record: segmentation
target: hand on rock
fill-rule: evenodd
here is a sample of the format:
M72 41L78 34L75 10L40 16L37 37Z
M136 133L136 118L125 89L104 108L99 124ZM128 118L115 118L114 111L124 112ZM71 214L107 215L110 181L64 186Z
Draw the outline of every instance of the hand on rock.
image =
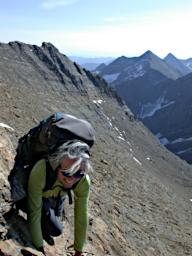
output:
M75 256L83 256L83 253L81 252L76 251L74 255Z

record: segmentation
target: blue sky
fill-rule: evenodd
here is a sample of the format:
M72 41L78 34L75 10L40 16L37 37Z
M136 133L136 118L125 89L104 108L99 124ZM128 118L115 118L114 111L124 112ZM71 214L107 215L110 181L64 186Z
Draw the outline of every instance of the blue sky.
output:
M7 42L16 40L28 43L40 45L43 41L53 43L63 54L70 55L89 57L112 56L116 57L124 55L129 57L138 56L149 50L161 57L165 57L171 51L177 58L185 58L192 57L192 35L191 31L192 19L192 0L85 0L19 0L15 1L5 0L0 0L0 42Z

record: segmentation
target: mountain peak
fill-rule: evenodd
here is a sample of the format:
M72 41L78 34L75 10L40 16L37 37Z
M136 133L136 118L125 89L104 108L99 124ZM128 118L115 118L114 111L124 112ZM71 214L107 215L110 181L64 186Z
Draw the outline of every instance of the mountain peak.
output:
M124 61L128 59L128 57L127 57L123 55L124 56L121 56L114 60L115 61Z
M175 57L172 53L168 53L166 57L171 56L171 57Z
M190 68L185 65L182 61L178 59L171 53L169 53L164 59L164 61L173 67L180 72L181 76L186 75L191 72Z
M149 59L147 60L154 58L154 57L159 58L157 55L155 55L152 51L148 50L146 52L138 57L140 59Z
M115 64L113 63L120 65L127 63L127 60L129 60L129 58L125 56L121 56L119 57L112 62L111 64Z
M41 47L49 50L53 50L58 52L58 50L54 45L49 42L43 42Z
M8 45L15 49L18 49L16 48L22 49L28 47L29 45L25 43L18 41L12 41L8 43Z
M172 53L168 53L166 57L165 56L164 60L168 60L175 59L173 60L177 59Z
M149 50L148 50L143 54L149 55L153 54L153 52Z
M154 53L152 51L148 50L146 52L140 56L141 57L147 57L154 56Z

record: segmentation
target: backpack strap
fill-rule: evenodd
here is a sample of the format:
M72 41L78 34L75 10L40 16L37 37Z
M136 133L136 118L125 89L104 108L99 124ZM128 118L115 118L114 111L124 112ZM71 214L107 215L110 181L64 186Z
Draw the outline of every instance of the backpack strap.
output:
M72 194L71 193L71 189L67 189L68 198L70 206L72 204L73 204Z
M52 188L56 180L56 172L54 171L53 170L48 160L46 160L46 182L45 186L43 190L44 191L48 190Z
M81 179L75 183L72 187L73 188L71 188L67 190L69 200L69 204L72 204L73 203L72 199L71 190L74 190L80 181Z
M74 184L70 189L65 189L64 188L62 189L66 191L67 190L67 192L70 206L73 202L72 196L71 191L72 189L73 191L78 184L80 180Z

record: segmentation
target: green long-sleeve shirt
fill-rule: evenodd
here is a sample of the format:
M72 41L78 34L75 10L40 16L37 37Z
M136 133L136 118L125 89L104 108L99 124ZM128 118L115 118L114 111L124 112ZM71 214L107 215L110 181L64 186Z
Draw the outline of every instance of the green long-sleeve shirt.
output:
M33 242L36 248L43 246L43 240L41 226L42 199L43 197L47 198L49 197L53 197L57 198L59 191L61 195L65 195L68 193L62 189L62 184L57 179L51 189L46 191L43 191L46 181L46 162L43 158L42 160L38 161L31 171L28 183L28 202L29 222L29 226ZM88 202L89 196L90 180L88 175L85 175L78 183L74 190L75 208L74 206L75 225L74 244L74 248L78 251L82 251L86 240L86 235L88 223Z

